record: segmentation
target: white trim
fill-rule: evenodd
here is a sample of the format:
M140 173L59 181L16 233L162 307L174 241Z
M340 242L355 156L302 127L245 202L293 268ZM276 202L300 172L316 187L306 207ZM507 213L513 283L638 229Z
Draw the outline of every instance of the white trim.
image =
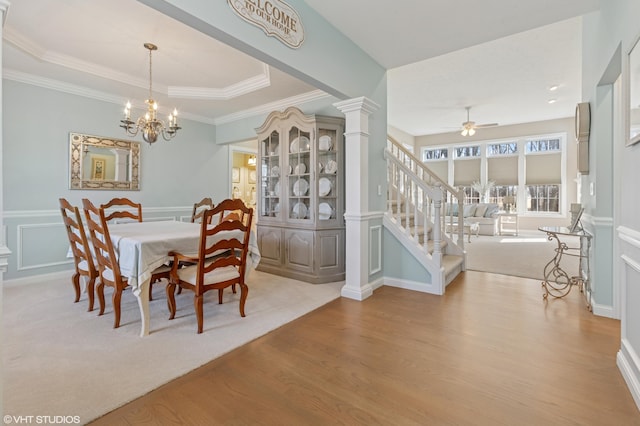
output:
M347 298L360 301L364 300L372 295L374 289L370 282L366 284L362 285L356 289L353 287L349 287L345 284L341 289L341 296Z
M36 264L28 266L24 266L23 261L23 237L25 229L42 228L53 228L53 229L64 226L62 222L50 222L52 223L28 224L17 225L16 229L17 231L16 253L17 257L17 265L16 270L21 271L37 269L54 266L64 265L72 263L74 262L71 260Z
M385 212L381 211L375 211L371 212L361 213L347 213L345 212L344 216L345 220L363 222L374 220L381 220L384 216Z
M395 287L407 290L411 290L426 293L438 295L443 295L439 291L439 287L431 283L424 283L413 281L389 277L384 277L383 280L385 286Z
M369 274L371 275L380 272L382 269L382 225L377 225L369 227L369 263L370 269ZM378 252L374 254L371 248L372 246L371 241L374 241L374 232L377 232L377 238L375 238L377 240ZM371 269L375 262L378 268Z
M638 262L626 255L622 255L621 258L624 262L627 265L633 269L637 272L640 273L640 262Z
M619 239L630 244L631 245L636 248L640 248L640 232L630 228L623 226L619 226L617 229Z
M277 110L281 110L291 106L298 106L305 103L330 97L332 96L320 90L315 90L310 92L309 92L283 99L272 102L248 109L227 115L218 117L213 120L212 124L218 125L268 113Z
M640 380L637 374L640 369L640 362L638 356L633 348L624 337L621 342L621 347L616 356L616 363L638 408L640 409Z

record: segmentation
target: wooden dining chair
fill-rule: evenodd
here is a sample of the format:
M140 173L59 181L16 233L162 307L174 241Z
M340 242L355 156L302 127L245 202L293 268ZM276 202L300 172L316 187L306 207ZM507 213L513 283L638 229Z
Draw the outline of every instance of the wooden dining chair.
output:
M142 206L140 203L136 203L127 198L113 198L108 202L100 206L100 208L110 212L105 217L108 222L114 219L131 219L135 221L142 222ZM119 210L110 211L115 208L118 208ZM131 212L132 208L135 212Z
M92 311L94 307L95 282L99 275L98 271L96 267L84 228L83 223L78 207L72 205L64 198L59 198L60 209L74 259L75 274L71 277L75 292L75 298L74 302L78 302L81 294L80 281L81 276L87 280L87 291L89 304L88 311Z
M203 217L205 210L213 208L214 206L212 199L209 197L205 197L200 201L194 204L191 219L191 223L200 223Z
M104 209L95 207L91 201L87 199L83 199L83 206L92 244L94 248L94 253L96 257L100 276L100 282L97 287L97 292L100 305L99 315L103 314L105 309L104 286L107 285L114 289L112 297L112 301L114 310L114 328L118 328L120 324L121 308L121 299L123 290L128 286L128 279L121 274L117 258L109 232L108 225ZM169 278L170 269L166 266L162 266L154 271L151 278L151 282L159 278Z
M202 221L199 248L197 257L186 256L177 252L168 253L174 257L169 284L166 288L168 306L170 313L169 319L173 319L176 313L175 292L175 286L194 292L194 304L197 320L197 334L203 333L203 299L206 292L212 290L218 290L218 301L221 305L224 289L235 284L239 284L241 291L239 306L240 316L245 317L244 308L249 289L245 283L245 273L247 261L250 231L250 227L239 220L225 220L215 224L210 223L212 218L230 210L239 210L248 217L250 222L253 215L253 209L246 207L242 201L229 199L221 202L212 209L206 210ZM190 262L194 265L179 268L180 262ZM228 231L234 231L231 236Z

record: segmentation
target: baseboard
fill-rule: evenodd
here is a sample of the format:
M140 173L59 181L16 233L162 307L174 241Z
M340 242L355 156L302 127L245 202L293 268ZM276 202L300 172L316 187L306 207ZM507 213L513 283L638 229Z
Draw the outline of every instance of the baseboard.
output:
M44 281L52 281L61 279L68 278L71 284L71 277L74 272L73 268L68 270L55 272L35 275L26 277L16 278L8 280L3 280L2 287L7 288L41 283Z
M637 355L626 339L622 339L621 344L621 349L618 351L616 359L618 367L638 408L640 409L640 363Z
M412 281L389 277L385 277L381 280L384 282L384 285L394 287L437 295L441 295L441 292L437 286L431 283L425 283Z
M615 316L614 310L612 306L608 305L594 304L593 299L591 300L592 304L592 311L594 315L610 318L615 319L619 319L621 318Z

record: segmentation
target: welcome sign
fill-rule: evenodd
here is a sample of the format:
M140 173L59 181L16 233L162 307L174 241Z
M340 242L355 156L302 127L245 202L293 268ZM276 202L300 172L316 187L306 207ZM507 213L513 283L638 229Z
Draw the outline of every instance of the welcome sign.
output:
M296 11L289 5L281 0L228 0L228 4L236 14L246 21L261 28L267 35L275 37L291 48L298 48L304 40L304 31L300 17Z

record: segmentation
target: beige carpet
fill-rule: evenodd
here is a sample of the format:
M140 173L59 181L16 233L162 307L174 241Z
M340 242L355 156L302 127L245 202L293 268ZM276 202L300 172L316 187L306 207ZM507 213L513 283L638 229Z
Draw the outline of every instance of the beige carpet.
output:
M519 236L471 236L471 244L465 240L465 248L467 252L467 269L471 270L503 274L527 278L542 279L545 265L554 257L557 245L556 241L549 241L544 232L531 230L520 231ZM578 275L578 257L564 256L561 263L564 270L571 275ZM572 247L579 247L578 237L567 237L562 240Z
M69 278L35 284L4 287L4 334L3 351L4 373L4 414L13 416L46 415L78 416L83 424L268 332L338 297L343 283L315 285L253 271L247 280L250 290L245 308L246 317L241 319L238 309L239 295L226 290L223 305L217 305L217 292L210 292L205 299L204 333L197 336L192 294L177 295L178 311L174 320L169 322L163 285L154 285L154 299L150 304L151 319L149 336L141 338L139 312L135 297L128 291L123 295L121 327L113 330L113 313L109 294L105 315L98 317L96 312L87 312L86 294L79 303L73 304L73 291Z

